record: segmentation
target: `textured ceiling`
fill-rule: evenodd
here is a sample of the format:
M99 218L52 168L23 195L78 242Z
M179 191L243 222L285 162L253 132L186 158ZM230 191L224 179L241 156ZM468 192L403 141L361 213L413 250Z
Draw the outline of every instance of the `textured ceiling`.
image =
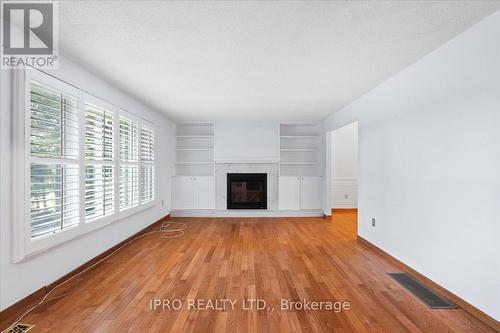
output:
M311 121L321 120L500 8L499 1L377 1L263 2L227 2L93 1L60 1L60 46L63 54L149 106L164 113L173 120L212 120L217 119Z

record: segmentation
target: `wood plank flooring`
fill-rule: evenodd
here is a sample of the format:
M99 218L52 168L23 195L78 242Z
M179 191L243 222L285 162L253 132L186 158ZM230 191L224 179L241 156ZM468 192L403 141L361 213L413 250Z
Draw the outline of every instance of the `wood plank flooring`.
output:
M492 332L489 328L461 309L451 310L431 310L395 283L386 273L399 270L372 250L356 242L356 212L336 212L333 218L172 218L188 224L185 236L177 239L163 239L157 234L148 236L130 245L82 276L77 289L69 295L47 303L21 321L36 325L32 332L367 332ZM228 306L223 310L188 310L186 304L180 310L151 309L151 299L179 300L186 303L189 299L206 300L236 299L235 310ZM329 301L350 302L350 309L336 313L330 310L281 311L280 299L290 300ZM266 310L243 310L243 300L260 299L266 301ZM65 292L64 287L51 298Z

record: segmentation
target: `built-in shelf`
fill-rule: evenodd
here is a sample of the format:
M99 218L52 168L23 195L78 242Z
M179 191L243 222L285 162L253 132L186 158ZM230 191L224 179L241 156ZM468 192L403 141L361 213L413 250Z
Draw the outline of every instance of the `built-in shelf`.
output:
M319 123L280 123L280 175L287 176L312 176L321 175L320 164L320 133L321 135Z
M214 138L215 130L213 122L188 122L184 123L180 123L176 125L176 176L213 176L215 167L214 158Z

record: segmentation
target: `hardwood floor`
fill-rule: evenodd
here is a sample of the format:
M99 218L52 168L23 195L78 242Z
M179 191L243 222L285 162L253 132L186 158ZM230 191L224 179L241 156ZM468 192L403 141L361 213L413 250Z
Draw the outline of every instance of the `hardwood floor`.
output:
M173 218L188 224L185 236L177 239L161 239L158 234L148 236L128 246L104 262L83 275L78 288L68 296L47 303L21 321L36 325L32 332L279 332L491 332L492 330L461 309L451 310L430 310L389 278L385 272L398 271L396 267L356 241L356 212L335 212L334 218ZM349 302L351 308L337 313L331 310L281 311L280 299L295 300ZM188 299L208 300L225 299L236 300L235 309L196 311L187 309ZM151 299L180 300L184 303L181 310L151 310ZM263 299L266 303L266 310L244 310L242 301L250 299ZM65 292L62 288L53 297Z

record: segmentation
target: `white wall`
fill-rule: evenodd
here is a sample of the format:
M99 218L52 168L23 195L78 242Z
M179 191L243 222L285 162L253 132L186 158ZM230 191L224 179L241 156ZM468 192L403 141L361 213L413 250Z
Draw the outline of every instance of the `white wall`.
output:
M500 320L500 73L500 12L497 12L404 70L324 121L323 128L326 132L338 128L355 120L359 120L359 213L358 234L496 319ZM370 225L372 216L376 218L376 228Z
M358 167L357 156L358 152L357 148L358 142L358 125L356 121L333 131L332 130L331 141L331 176L330 180L331 196L331 208L357 208L357 181Z
M222 159L248 160L257 159L277 159L279 154L279 124L275 122L246 122L224 121L217 121L215 127L215 159Z
M17 264L12 264L11 219L12 211L11 184L12 168L10 163L12 151L11 124L12 113L17 111L11 107L11 73L4 70L0 71L1 84L0 119L0 179L0 240L0 309L4 309L27 295L57 279L92 258L164 216L170 212L170 178L173 173L174 143L174 131L173 124L161 114L150 109L104 82L71 62L60 58L59 70L52 71L52 74L126 110L153 122L155 129L156 151L155 150L156 206L80 237L62 245L51 249Z

